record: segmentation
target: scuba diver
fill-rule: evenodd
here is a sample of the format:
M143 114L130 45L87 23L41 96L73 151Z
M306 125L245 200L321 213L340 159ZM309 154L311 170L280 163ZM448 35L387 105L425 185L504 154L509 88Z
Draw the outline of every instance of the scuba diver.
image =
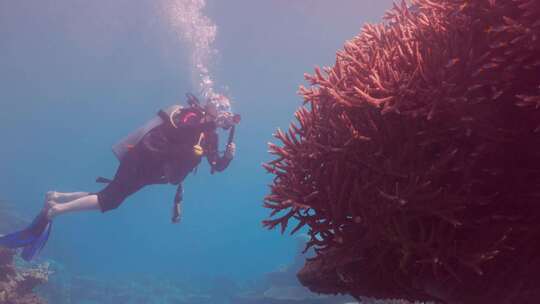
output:
M235 127L240 121L240 116L231 112L230 102L226 96L216 94L207 100L206 106L201 106L197 98L191 94L187 94L189 107L177 105L159 111L157 116L113 146L113 151L120 163L113 180L100 177L95 181L109 184L97 193L82 192L64 193L53 191L47 192L43 209L40 213L26 229L0 237L0 246L11 248L23 248L21 254L23 259L30 261L41 251L49 237L53 219L60 215L71 212L94 210L105 212L118 208L127 197L148 185L169 183L177 186L172 211L172 223L180 222L183 191L182 183L188 174L196 169L204 155L210 165L211 173L224 171L234 157L236 148L233 142ZM218 127L229 131L229 136L225 152L221 156L218 150Z

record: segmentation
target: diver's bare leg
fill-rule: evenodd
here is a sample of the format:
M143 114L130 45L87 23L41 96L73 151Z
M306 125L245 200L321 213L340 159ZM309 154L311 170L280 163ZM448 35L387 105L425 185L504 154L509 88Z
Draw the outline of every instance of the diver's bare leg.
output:
M46 195L46 200L49 201L53 201L59 203L64 203L86 196L90 194L87 192L76 192L66 193L54 191L48 191Z
M59 204L53 201L47 201L48 208L47 215L50 220L57 216L65 213L74 212L96 210L100 210L100 206L98 200L98 196L94 194L90 194L71 201L65 203Z

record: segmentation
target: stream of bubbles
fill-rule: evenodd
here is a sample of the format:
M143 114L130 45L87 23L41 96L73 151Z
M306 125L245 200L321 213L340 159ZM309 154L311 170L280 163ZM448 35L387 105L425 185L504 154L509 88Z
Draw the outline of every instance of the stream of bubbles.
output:
M201 94L204 99L214 98L217 94L214 88L215 84L213 76L210 70L210 66L214 58L218 53L213 44L215 40L217 32L217 27L212 20L203 13L206 4L205 0L173 0L168 3L166 9L171 25L181 38L191 49L190 68L193 87Z

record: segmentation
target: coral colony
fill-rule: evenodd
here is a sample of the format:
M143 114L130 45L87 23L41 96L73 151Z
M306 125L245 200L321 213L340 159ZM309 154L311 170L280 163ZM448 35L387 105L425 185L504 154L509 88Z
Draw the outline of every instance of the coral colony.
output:
M368 25L338 52L335 65L305 76L311 87L299 89L306 103L295 114L297 121L285 132L278 130L275 135L282 145L270 144L270 151L276 158L263 166L275 176L264 204L272 213L263 223L268 228L280 227L284 232L292 218L295 222L294 232L307 226L310 239L308 246L316 249L317 255L305 265L298 275L302 283L314 291L329 293L349 293L354 296L470 303L535 303L540 294L537 283L540 279L540 0L484 0L472 1L444 0L438 1L416 0L393 6L381 24Z
M32 290L37 286L47 282L50 272L47 263L33 268L29 268L23 269L15 267L13 257L15 252L11 250L0 248L0 303L13 304L45 304L46 302L35 294Z

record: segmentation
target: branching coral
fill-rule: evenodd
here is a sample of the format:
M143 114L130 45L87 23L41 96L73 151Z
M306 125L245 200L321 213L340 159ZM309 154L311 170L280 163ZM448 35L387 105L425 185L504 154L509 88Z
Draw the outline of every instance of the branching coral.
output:
M35 268L27 269L18 269L14 266L13 259L14 251L0 248L0 304L40 304L45 303L42 299L35 295L32 291L35 287L48 281L49 272L48 265L44 264Z
M270 218L262 223L269 228L280 226L284 232L292 218L297 222L291 234L306 225L309 229L309 247L315 247L318 254L300 274L300 279L315 291L329 291L311 280L315 274L331 278L334 285L330 292L348 292L356 296L399 297L415 300L434 299L466 302L495 299L500 303L514 303L518 299L527 303L540 292L532 283L538 280L540 241L540 98L540 2L533 0L500 1L496 0L417 0L393 6L381 24L368 25L337 54L335 65L305 76L312 86L299 88L306 104L295 113L297 124L291 124L287 133L279 130L275 135L283 145L270 144L270 152L277 158L263 166L275 176L264 206L272 210ZM532 263L528 268L519 260Z

